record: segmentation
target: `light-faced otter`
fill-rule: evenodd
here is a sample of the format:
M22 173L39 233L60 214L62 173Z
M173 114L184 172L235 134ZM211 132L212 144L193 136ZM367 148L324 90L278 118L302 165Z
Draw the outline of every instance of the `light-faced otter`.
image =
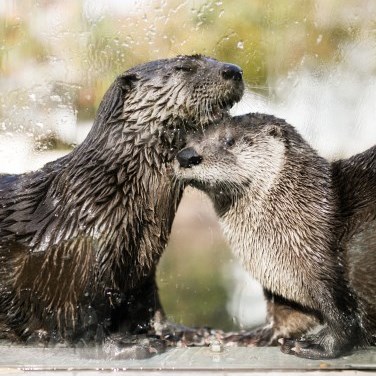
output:
M206 130L202 136L188 141L187 147L178 153L175 171L177 178L206 192L212 200L224 232L234 252L239 256L247 270L262 284L267 300L267 325L248 334L248 341L258 345L273 344L279 339L282 344L282 351L309 358L331 358L346 353L355 347L376 342L376 277L372 271L376 266L376 147L349 159L331 164L316 153L303 139L293 127L281 120L269 115L249 114L225 120L215 129ZM307 333L312 328L319 330L314 334ZM366 250L364 239L368 240ZM320 330L318 324L325 325Z
M1 175L0 180L0 336L11 340L31 342L36 339L44 343L101 341L110 334L147 332L154 317L163 315L155 281L155 269L167 241L176 210L183 192L183 185L173 181L166 171L187 133L192 132L224 117L231 106L241 98L243 91L242 71L239 67L199 55L194 55L149 62L130 69L116 79L103 98L91 130L84 142L63 158L47 164L38 171L17 175Z

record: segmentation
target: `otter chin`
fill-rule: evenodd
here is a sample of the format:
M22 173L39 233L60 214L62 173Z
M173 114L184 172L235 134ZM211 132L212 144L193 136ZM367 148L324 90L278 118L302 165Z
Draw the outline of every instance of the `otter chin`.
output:
M262 284L267 302L267 321L265 325L249 332L226 336L224 340L259 346L281 343L283 352L311 359L333 358L347 353L359 346L376 343L376 276L369 270L376 267L375 238L370 236L376 227L376 146L349 159L330 163L318 155L291 125L270 115L249 114L225 119L221 124L189 139L186 147L177 154L174 169L177 180L194 186L206 192L212 200L224 233L233 251L253 277Z
M156 266L166 245L173 221L184 187L169 176L168 171L177 151L185 142L186 135L228 116L228 109L241 98L244 88L241 68L199 54L149 62L132 68L117 77L104 96L95 118L93 126L86 139L69 154L46 165L38 171L17 175L0 175L0 337L17 342L52 344L60 343L75 344L107 341L106 349L114 347L117 352L124 342L121 335L136 334L156 334L156 325L160 328L165 321L155 281Z

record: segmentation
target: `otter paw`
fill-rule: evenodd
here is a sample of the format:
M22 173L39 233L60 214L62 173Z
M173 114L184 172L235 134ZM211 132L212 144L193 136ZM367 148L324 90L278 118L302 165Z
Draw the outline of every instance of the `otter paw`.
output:
M105 356L110 359L145 359L164 352L166 348L166 342L160 339L143 335L114 335L107 338L104 343L102 349Z
M305 338L297 339L288 339L282 338L277 341L281 344L281 351L286 354L290 354L295 355L299 357L311 359L325 359L336 358L344 353L344 348L342 348L336 344L333 337L328 335L324 337L322 336L313 336Z
M249 331L244 331L228 333L222 338L223 342L228 345L238 346L261 347L276 345L277 343L277 339L275 335L275 331L270 327L265 326Z

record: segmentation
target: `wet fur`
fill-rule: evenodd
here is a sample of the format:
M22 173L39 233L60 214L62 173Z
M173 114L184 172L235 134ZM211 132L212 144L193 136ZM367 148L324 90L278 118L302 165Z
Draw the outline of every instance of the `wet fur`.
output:
M302 138L295 129L281 120L268 115L250 114L225 121L220 127L205 133L201 138L192 140L188 144L202 159L201 163L186 168L176 167L177 177L205 191L212 199L224 231L234 252L240 257L244 265L263 286L267 302L267 325L246 335L248 343L265 345L275 344L278 338L283 338L282 351L310 358L328 358L338 356L351 350L354 346L374 343L376 333L376 279L371 271L376 267L375 233L376 207L376 147L372 148L352 158L331 164L319 156ZM323 329L316 334L301 340L289 339L298 337L323 323Z
M171 181L167 169L176 152L176 148L184 143L185 135L225 116L229 107L239 100L243 91L243 81L223 80L221 72L229 65L198 55L149 62L131 69L118 77L104 96L92 128L86 139L68 155L46 165L37 171L19 175L1 175L0 180L0 337L17 341L52 343L102 342L110 333L136 333L150 330L155 315L164 316L155 281L155 268L166 244L183 190L182 184Z

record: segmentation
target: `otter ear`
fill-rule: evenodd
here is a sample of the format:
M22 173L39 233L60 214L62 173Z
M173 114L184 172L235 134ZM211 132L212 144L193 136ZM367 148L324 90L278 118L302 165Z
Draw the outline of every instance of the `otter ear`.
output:
M135 82L139 79L136 74L126 74L119 76L107 91L104 96L98 110L95 122L97 124L103 124L107 123L111 120L114 120L119 118L123 112L124 94L130 91Z
M265 127L265 131L267 134L276 138L284 138L285 134L283 127L279 126L281 125L273 124L267 124Z
M128 74L126 74L118 76L117 81L118 86L120 87L123 92L124 93L129 91L133 86L134 82L135 82L140 78L136 75L138 74L130 73Z

